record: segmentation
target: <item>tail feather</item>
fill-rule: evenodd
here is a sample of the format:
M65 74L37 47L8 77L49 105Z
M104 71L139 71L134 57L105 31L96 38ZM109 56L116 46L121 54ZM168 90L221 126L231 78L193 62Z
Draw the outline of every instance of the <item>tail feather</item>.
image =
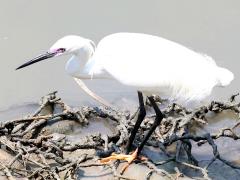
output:
M219 86L223 86L223 87L227 86L231 83L234 78L234 74L229 70L225 68L219 67L217 67L217 85Z

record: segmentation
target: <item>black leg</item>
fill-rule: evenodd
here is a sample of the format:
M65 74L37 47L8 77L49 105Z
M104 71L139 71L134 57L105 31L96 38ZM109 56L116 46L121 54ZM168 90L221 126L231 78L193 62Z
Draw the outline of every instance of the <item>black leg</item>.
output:
M135 118L137 118L136 122L129 138L126 148L126 153L127 155L130 151L136 134L141 124L144 119L145 115L146 117L146 112L144 103L143 96L142 92L138 91L139 105L139 109L137 113L136 114Z
M151 135L155 130L158 125L159 127L159 125L161 121L164 117L164 116L158 107L155 101L154 102L154 98L151 96L152 97L148 97L148 98L150 102L153 107L156 114L156 117L154 122L152 126L145 137L144 138L139 147L138 148L138 154L140 154L141 150L142 152L143 147Z

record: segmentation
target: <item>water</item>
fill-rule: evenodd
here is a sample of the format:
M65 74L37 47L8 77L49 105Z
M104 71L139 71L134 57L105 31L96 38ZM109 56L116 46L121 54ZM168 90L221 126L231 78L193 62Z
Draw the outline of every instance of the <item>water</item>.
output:
M89 104L97 104L80 90L73 80L64 72L64 65L69 57L64 57L52 59L46 62L36 64L30 67L20 71L14 71L15 68L26 61L42 52L45 52L56 40L65 35L74 34L89 38L97 42L106 35L121 31L146 33L161 36L180 43L197 51L207 53L216 59L218 64L226 67L230 69L234 72L236 78L232 85L226 89L217 91L214 97L225 97L239 90L239 46L240 38L239 34L240 28L240 13L239 9L240 5L240 1L224 1L214 0L210 2L206 0L195 2L188 0L179 1L175 0L166 1L160 0L150 1L143 1L135 0L129 1L125 0L117 2L109 0L95 1L70 1L60 2L56 0L49 1L45 0L37 2L11 0L13 1L1 1L0 22L1 22L0 39L0 57L1 61L0 72L1 91L0 96L0 109L6 109L11 106L16 105L20 105L25 102L34 102L38 101L39 97L48 93L53 90L58 90L61 97L66 101L74 105ZM87 81L90 88L111 102L121 104L121 98L130 99L131 103L136 102L136 93L131 89L121 86L117 82L99 80Z

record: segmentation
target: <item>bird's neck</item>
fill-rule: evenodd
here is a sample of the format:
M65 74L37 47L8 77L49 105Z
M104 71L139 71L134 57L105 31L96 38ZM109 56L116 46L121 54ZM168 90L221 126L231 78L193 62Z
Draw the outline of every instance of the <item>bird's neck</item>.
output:
M109 78L109 76L102 70L101 66L97 63L97 59L93 56L93 52L91 52L87 49L83 49L81 53L81 51L73 55L68 61L65 68L68 74L74 77L81 79L90 79L95 78L93 79L99 78L103 79L104 78Z

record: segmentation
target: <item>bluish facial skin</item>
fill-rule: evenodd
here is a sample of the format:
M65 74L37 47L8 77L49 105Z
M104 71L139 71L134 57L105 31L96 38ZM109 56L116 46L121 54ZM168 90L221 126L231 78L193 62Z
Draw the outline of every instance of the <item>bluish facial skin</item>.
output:
M55 53L55 57L56 56L63 54L66 50L65 48L60 48L56 49L53 49L48 52L51 53Z

